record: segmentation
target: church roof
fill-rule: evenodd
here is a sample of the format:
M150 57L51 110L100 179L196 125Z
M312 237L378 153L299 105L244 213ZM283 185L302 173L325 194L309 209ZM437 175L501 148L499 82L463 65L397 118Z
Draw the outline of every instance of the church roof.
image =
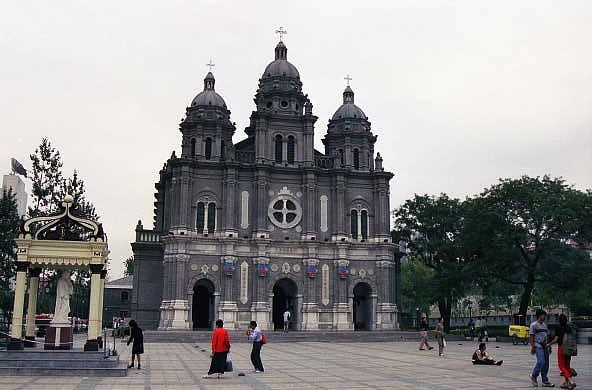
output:
M349 84L344 91L343 96L343 103L337 110L333 115L332 120L357 118L362 119L367 119L367 117L360 107L354 104L354 93Z
M105 288L118 289L132 289L133 287L133 275L131 275L111 281L106 282L105 284Z
M215 83L215 79L212 73L209 71L204 80L204 90L197 95L192 101L191 106L211 106L227 108L226 104L223 98L215 91L214 87Z
M275 49L275 60L268 65L267 66L262 76L262 78L281 76L295 78L299 78L299 73L295 66L287 60L287 48L281 40L277 45Z

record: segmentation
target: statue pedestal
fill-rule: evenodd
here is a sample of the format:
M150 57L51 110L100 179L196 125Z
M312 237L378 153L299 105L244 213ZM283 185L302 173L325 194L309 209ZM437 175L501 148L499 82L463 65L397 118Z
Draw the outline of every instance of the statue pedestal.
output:
M46 350L68 350L72 349L73 345L73 336L72 327L68 324L52 324L47 328L47 332L45 337L44 348Z

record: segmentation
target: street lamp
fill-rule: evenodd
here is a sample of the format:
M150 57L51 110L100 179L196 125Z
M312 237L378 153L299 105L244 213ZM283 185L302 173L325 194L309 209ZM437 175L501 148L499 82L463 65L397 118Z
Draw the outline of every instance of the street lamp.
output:
M416 307L416 327L420 326L419 325L419 314L420 308L418 307Z

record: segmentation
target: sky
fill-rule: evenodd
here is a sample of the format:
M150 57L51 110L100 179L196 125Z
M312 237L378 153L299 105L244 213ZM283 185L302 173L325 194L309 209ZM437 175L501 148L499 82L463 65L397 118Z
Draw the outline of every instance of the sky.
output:
M88 199L94 203L109 237L111 279L123 275L123 260L131 254L134 228L139 218L148 229L153 219L154 185L161 167L174 149L180 155L181 135L177 127L193 97L202 90L209 59L215 63L216 91L223 96L238 127L233 142L241 141L254 106L253 99L262 72L273 57L280 25L289 33L284 37L289 59L299 70L304 89L314 105L316 149L321 150L328 120L341 103L346 74L351 74L356 104L368 114L386 168L396 174L391 183L391 208L397 207L416 193L443 193L462 198L479 193L502 177L549 175L560 176L581 189L592 188L592 2L588 1L263 1L100 1L24 1L3 3L0 18L0 173L9 173L9 157L15 157L30 169L29 157L44 136L61 152L66 177L76 168L86 183Z

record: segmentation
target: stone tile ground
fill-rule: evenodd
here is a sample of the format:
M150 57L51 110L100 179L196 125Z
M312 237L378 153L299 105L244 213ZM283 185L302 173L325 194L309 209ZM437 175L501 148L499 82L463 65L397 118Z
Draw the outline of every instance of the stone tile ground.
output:
M398 389L411 388L415 390L490 389L524 389L531 388L527 378L534 361L526 346L515 346L505 343L489 343L490 350L496 357L506 361L502 367L473 366L469 361L474 345L466 342L449 342L446 357L440 358L432 351L418 351L416 343L404 342L382 343L274 343L265 346L262 356L267 371L263 374L252 374L249 360L250 344L233 344L232 357L236 370L226 378L220 380L200 378L209 368L208 346L204 345L205 352L191 344L147 344L143 370L131 370L126 378L90 378L68 377L41 378L27 377L0 377L0 390L30 389L51 390L122 390L209 389L226 390L253 389L271 390L282 389ZM574 359L574 366L580 374L576 379L579 389L592 389L592 346L580 346L580 356ZM555 354L551 361L551 378L558 386L561 380L557 369ZM126 356L125 346L121 344L122 356ZM246 376L238 377L237 372L245 372Z

